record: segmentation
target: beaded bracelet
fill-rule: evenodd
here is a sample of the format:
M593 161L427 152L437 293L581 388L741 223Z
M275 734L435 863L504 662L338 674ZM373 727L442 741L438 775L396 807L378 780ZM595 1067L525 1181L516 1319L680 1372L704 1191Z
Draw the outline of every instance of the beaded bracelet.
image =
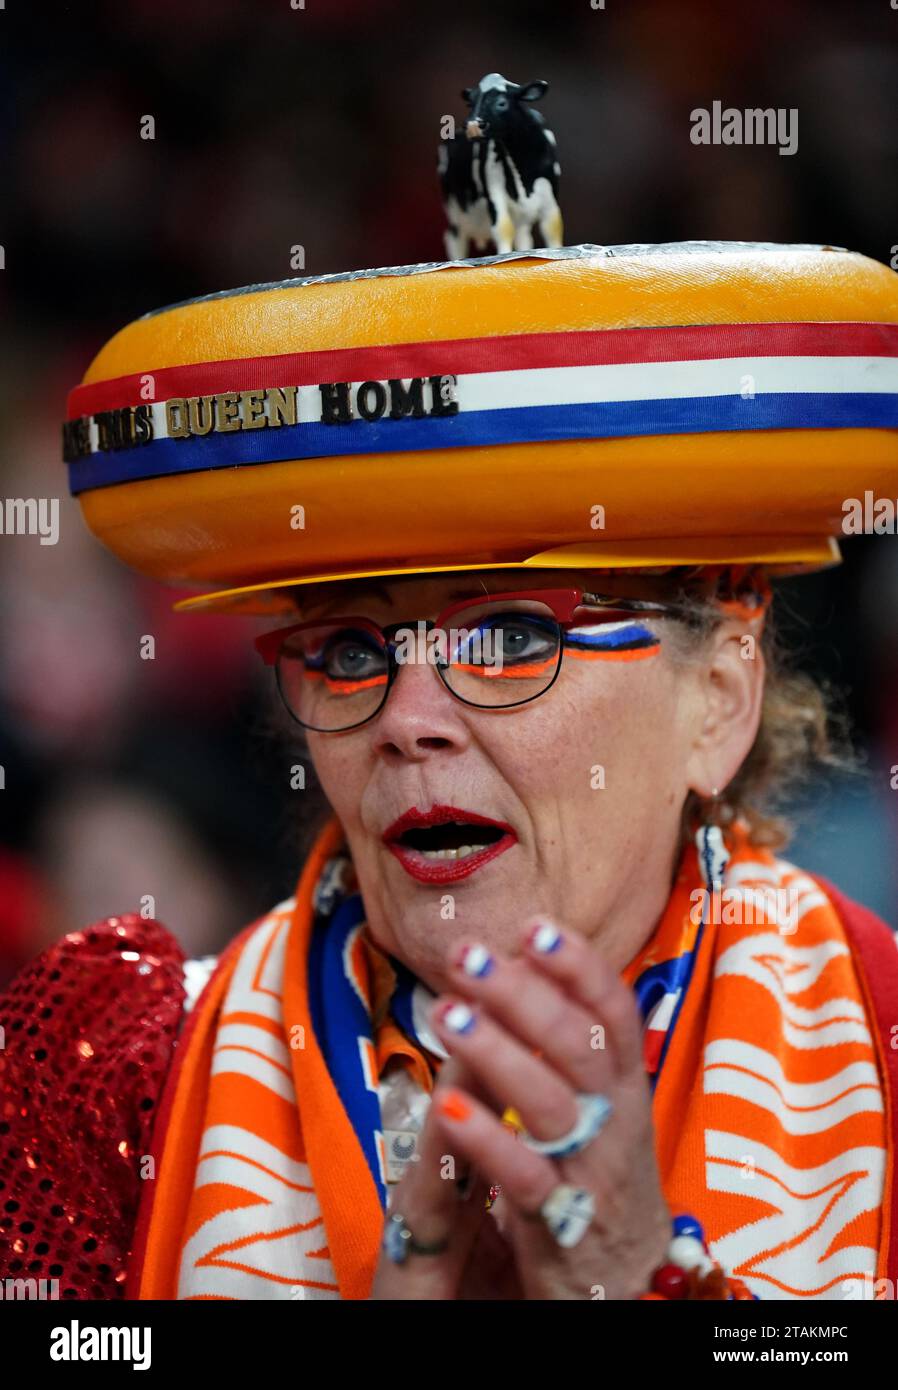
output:
M758 1296L751 1292L742 1281L727 1275L710 1254L701 1224L692 1216L684 1214L674 1218L672 1224L672 1238L667 1253L667 1261L656 1270L652 1278L650 1291L638 1296L642 1300L674 1301L679 1300L757 1300Z

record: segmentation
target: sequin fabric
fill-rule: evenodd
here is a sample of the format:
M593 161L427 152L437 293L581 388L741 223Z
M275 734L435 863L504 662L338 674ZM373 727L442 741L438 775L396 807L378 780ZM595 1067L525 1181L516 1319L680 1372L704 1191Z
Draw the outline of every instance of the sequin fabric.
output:
M175 1046L184 999L182 950L162 924L131 914L108 919L61 939L20 972L0 999L0 1252L0 1278L59 1280L54 1291L60 1299L114 1299L122 1297L143 1181L153 1179L148 1156L156 1110Z

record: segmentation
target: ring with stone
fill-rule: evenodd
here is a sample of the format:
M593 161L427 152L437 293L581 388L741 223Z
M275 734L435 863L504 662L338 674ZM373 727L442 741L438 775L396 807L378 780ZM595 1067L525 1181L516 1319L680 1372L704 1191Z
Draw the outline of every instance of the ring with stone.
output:
M595 1213L595 1199L592 1193L586 1189L566 1184L559 1184L550 1193L541 1206L539 1214L558 1245L564 1248L570 1248L578 1244L589 1228Z
M531 1150L552 1158L566 1158L581 1151L599 1134L611 1115L613 1106L607 1098L599 1094L577 1093L576 1098L578 1117L572 1129L566 1134L555 1140L537 1140L526 1132L521 1133L520 1138Z
M448 1236L440 1241L427 1244L417 1241L403 1216L397 1212L389 1216L385 1229L382 1245L387 1257L395 1264L404 1264L410 1254L437 1256L445 1252L449 1244Z

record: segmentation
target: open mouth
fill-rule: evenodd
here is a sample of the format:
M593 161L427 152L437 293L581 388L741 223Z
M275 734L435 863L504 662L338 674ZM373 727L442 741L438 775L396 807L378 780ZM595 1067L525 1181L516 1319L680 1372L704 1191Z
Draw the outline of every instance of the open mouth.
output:
M427 860L458 860L485 849L489 846L497 843L507 832L497 825L476 824L472 822L448 822L427 827L415 827L405 831L394 843L420 852Z
M512 825L441 803L427 811L411 808L389 827L383 836L386 846L410 876L424 883L450 882L468 876L518 842Z

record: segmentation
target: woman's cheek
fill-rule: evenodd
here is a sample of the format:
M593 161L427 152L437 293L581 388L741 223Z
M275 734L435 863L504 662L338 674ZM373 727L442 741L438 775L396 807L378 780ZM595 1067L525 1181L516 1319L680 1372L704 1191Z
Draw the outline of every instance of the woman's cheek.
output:
M344 741L338 739L328 740L319 735L309 734L309 750L316 776L328 801L347 831L354 828L359 821L363 797L364 761L362 755L353 753Z
M557 785L573 794L581 786L590 793L603 793L602 813L625 810L639 787L659 784L677 752L675 693L670 673L654 655L631 665L622 663L609 672L600 692L590 699L571 700L564 714L564 726L546 752L548 768Z

